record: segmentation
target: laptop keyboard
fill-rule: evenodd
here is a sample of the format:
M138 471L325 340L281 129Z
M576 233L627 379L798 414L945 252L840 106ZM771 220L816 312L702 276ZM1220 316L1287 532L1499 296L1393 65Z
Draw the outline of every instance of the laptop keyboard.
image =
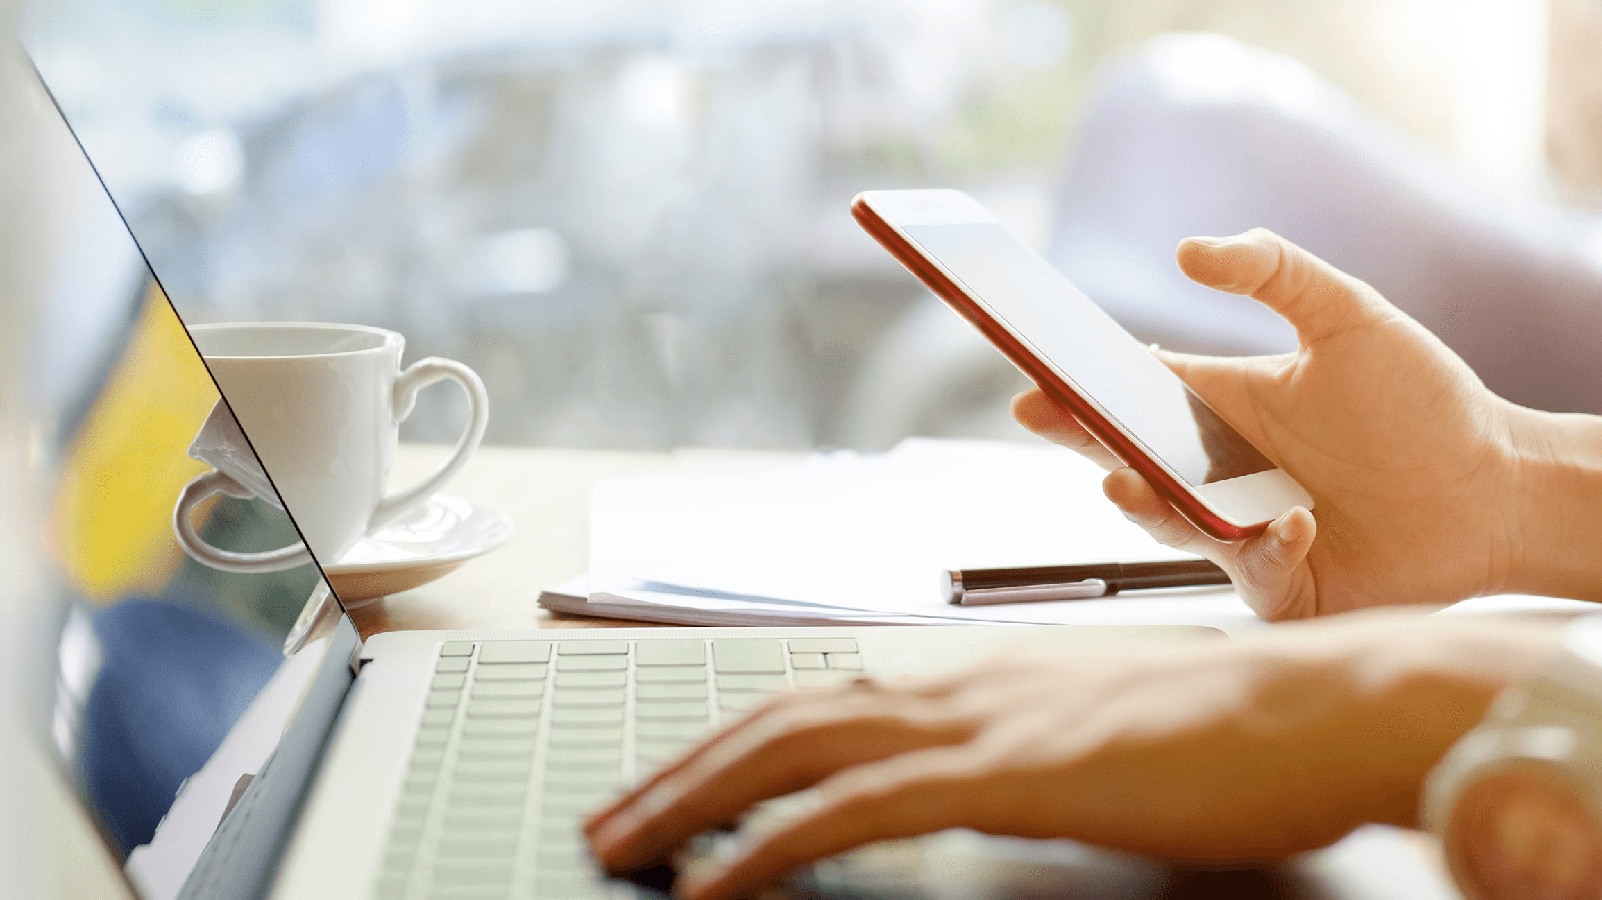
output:
M436 898L587 898L629 893L630 886L601 876L578 827L584 816L614 798L623 788L673 760L723 722L730 722L778 690L838 683L863 669L856 642L850 638L666 639L453 642L441 646L376 883L373 900L432 900Z

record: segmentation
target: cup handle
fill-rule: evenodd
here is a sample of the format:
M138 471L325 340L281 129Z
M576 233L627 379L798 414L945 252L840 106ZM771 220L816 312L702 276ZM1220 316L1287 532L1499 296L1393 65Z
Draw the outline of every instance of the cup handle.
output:
M412 411L418 392L423 388L444 380L456 381L466 393L469 405L469 422L459 438L451 456L421 483L383 499L375 508L368 529L380 527L434 493L459 471L481 441L487 424L488 402L487 393L479 376L469 367L459 362L436 357L429 357L416 362L397 377L393 393L394 416L397 422L404 420Z
M220 493L239 499L255 499L254 493L226 474L213 470L190 481L180 493L173 512L173 530L180 546L194 559L213 568L230 573L264 573L288 570L311 562L312 558L302 542L271 551L244 553L222 550L207 543L195 532L192 517L195 506L208 497Z

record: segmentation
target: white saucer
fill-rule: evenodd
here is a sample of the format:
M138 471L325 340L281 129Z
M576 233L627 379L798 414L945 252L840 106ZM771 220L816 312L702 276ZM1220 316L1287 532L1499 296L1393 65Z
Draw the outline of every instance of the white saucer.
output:
M438 493L398 519L360 540L338 563L323 568L330 585L345 604L403 591L433 581L473 558L500 547L511 537L514 528L508 517L455 496Z

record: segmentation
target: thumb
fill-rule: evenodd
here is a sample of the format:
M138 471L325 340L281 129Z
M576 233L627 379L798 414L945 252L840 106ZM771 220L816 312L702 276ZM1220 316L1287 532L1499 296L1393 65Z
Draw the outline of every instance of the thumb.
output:
M1332 266L1297 245L1265 229L1258 228L1227 238L1193 237L1180 242L1176 255L1180 269L1195 282L1226 292L1251 296L1293 324L1303 346L1308 346L1342 330L1386 314L1391 307L1370 286Z
M1285 512L1261 533L1236 546L1237 553L1231 573L1243 598L1264 620L1271 621L1312 617L1318 614L1317 591L1309 570L1302 565L1316 536L1316 520L1308 510L1298 507Z

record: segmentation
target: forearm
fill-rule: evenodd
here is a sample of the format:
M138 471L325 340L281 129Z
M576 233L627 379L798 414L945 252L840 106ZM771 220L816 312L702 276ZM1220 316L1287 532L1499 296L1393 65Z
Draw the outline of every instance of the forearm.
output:
M1516 512L1508 526L1514 549L1503 591L1602 601L1602 417L1577 414L1556 414L1516 408L1513 417L1514 438L1513 485L1517 494L1506 500Z

